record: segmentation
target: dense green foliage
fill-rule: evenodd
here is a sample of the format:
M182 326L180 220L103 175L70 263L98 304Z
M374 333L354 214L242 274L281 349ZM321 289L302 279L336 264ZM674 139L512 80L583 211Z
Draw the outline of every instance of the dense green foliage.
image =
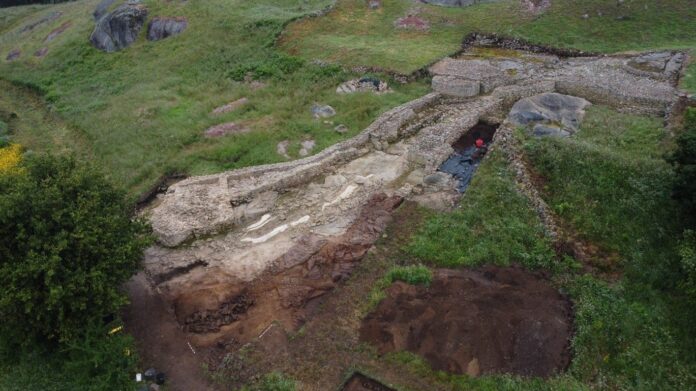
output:
M674 197L681 205L683 212L683 216L687 219L686 224L696 229L696 109L689 109L686 114L684 122L685 124L683 131L677 139L677 148L670 158L670 162L675 166L676 172L676 179L674 187Z
M130 219L130 211L124 199L124 193L116 189L96 170L71 158L36 155L25 158L24 173L0 176L0 313L0 335L3 343L13 342L28 345L34 342L72 344L82 336L86 324L117 312L126 300L118 287L136 272L141 254L148 242L143 223Z
M460 205L454 212L437 214L428 220L423 228L415 236L407 250L414 256L440 266L473 266L488 263L500 265L508 265L512 262L518 262L531 267L554 266L554 255L544 235L542 227L526 198L517 192L512 175L507 168L506 159L501 150L495 150L487 157L486 164L481 165L463 198Z

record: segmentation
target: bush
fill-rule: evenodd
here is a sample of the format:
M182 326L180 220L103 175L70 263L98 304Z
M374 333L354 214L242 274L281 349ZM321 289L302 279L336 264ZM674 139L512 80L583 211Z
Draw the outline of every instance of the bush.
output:
M688 109L685 118L685 125L683 133L677 138L677 149L668 160L675 166L676 172L676 180L673 189L673 196L681 205L687 219L686 223L691 227L696 227L696 109Z
M683 280L680 284L683 291L692 298L696 300L696 231L690 230L685 230L682 240L678 248L678 252L681 260L681 267L683 271Z
M2 136L0 139L0 175L16 171L16 169L21 160L22 153L22 149L20 145L16 144L4 145Z
M25 346L37 341L51 347L60 342L68 346L84 335L86 326L118 311L128 301L118 288L136 271L143 250L149 243L145 225L139 220L131 220L124 193L117 189L96 170L71 158L34 155L24 161L21 173L16 175L0 175L0 319L0 337L5 344L12 340Z

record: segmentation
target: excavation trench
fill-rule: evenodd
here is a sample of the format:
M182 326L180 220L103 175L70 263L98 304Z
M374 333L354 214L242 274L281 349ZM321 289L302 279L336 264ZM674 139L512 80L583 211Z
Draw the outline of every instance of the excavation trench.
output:
M454 152L437 170L452 175L457 181L456 187L458 192L462 193L466 191L479 165L486 153L493 139L495 132L499 125L491 125L480 122L462 135L453 145ZM483 141L481 145L476 145L477 140Z
M376 346L380 354L406 350L422 356L434 369L473 376L484 374L509 373L525 376L547 377L565 370L570 362L570 339L572 328L572 310L570 300L560 293L542 276L516 267L504 268L490 266L475 270L437 270L430 287L416 286L397 281L387 291L387 297L364 319L359 338Z

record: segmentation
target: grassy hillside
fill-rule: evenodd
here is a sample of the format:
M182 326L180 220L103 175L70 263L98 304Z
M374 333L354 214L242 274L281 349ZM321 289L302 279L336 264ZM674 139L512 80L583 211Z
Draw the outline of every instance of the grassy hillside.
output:
M608 52L665 48L696 48L696 8L691 0L654 1L644 0L630 0L622 2L599 0L553 0L550 8L541 15L535 15L523 10L518 0L511 0L465 8L450 8L433 6L406 0L384 0L382 9L370 10L363 0L338 0L336 8L325 17L293 23L282 38L281 46L290 53L309 59L316 58L352 66L363 65L384 67L403 73L409 73L457 50L464 36L472 32L488 32L523 38L541 44L591 51ZM408 15L414 15L428 22L430 28L425 31L395 27L395 20Z
M296 1L292 0L173 2L146 1L152 16L186 16L190 27L180 36L157 42L148 42L143 35L132 47L117 53L107 54L92 48L87 40L95 24L91 14L98 0L84 0L48 7L37 6L0 9L0 17L5 19L0 37L0 74L2 78L34 86L43 94L49 107L59 114L74 130L84 136L95 160L105 166L118 182L136 192L150 186L158 176L167 171L186 171L192 174L210 173L238 167L285 160L275 152L278 141L291 140L290 155L296 158L300 140L312 138L318 142L314 152L357 133L383 111L425 93L426 84L395 85L396 93L379 96L360 94L339 97L335 92L336 85L351 77L335 67L323 67L288 58L273 47L274 39L287 21L325 7L329 0ZM202 134L207 127L229 121L238 122L252 129L250 133L206 140ZM333 105L338 112L333 125L312 119L310 109L314 101ZM242 97L247 97L250 103L240 110L218 117L209 115L211 109ZM22 27L54 12L64 13L57 19L21 34ZM73 25L51 42L45 43L43 37L66 21ZM253 84L242 81L246 71L254 72L263 84ZM11 49L21 49L22 57L9 63L4 57ZM340 135L332 130L339 122L348 126L349 132ZM44 59L33 56L34 52L45 45L49 52ZM11 92L1 89L2 100L12 100Z

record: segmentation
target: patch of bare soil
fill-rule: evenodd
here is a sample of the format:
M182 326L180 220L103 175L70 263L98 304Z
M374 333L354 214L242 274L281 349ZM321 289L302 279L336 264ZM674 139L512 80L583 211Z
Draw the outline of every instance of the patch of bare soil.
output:
M502 373L546 377L565 370L570 361L569 341L572 331L572 310L570 301L549 284L542 276L517 268L484 267L478 270L438 270L430 287L415 286L400 282L393 284L387 291L387 296L374 311L366 317L360 331L361 340L375 344L380 354L389 352L407 350L422 356L436 369L476 376L481 374Z
M175 391L199 390L203 391L217 389L209 383L202 369L204 352L193 350L189 343L189 339L176 322L162 298L152 290L143 273L139 273L125 285L131 303L125 310L123 316L126 325L125 330L135 338L142 363L146 367L153 367L167 375L167 389Z

